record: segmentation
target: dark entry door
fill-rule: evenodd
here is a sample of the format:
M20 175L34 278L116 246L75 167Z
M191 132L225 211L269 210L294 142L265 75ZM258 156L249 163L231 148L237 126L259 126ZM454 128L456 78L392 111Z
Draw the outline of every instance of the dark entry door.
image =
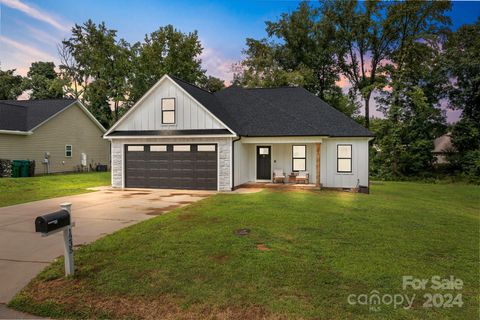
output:
M271 147L269 146L257 146L257 179L262 180L270 180L271 178Z
M132 188L155 188L186 189L217 190L217 149L216 145L198 145L190 144L188 145L129 145L125 146L125 186Z

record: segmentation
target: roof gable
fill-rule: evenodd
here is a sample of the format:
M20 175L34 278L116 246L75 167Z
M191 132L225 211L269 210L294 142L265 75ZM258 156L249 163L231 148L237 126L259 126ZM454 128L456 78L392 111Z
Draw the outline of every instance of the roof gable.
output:
M186 83L178 79L170 77L166 75L159 80L113 127L105 134L107 136L116 131L129 131L182 130L199 130L226 129L232 131L217 115L217 112L212 112L212 109L221 108L212 94L207 91ZM175 124L162 124L161 100L165 98L175 98Z
M63 111L72 106L77 104L92 121L103 131L106 131L103 127L94 117L79 101L72 99L43 99L41 100L0 100L0 130L19 132L31 132Z

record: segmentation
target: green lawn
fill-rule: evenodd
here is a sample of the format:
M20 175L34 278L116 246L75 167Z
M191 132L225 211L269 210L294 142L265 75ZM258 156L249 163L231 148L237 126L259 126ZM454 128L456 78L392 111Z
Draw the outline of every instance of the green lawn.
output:
M120 231L76 251L76 274L74 278L62 279L63 261L59 260L48 267L10 303L10 307L44 316L65 318L181 318L198 319L203 318L268 319L289 318L342 319L364 318L387 319L478 319L479 293L479 237L480 187L460 184L382 183L373 183L371 195L326 191L304 191L292 192L264 191L254 194L220 194ZM390 305L379 305L379 310L370 310L368 305L349 305L348 296L377 292L382 296L386 294L416 294L412 309L408 310ZM402 276L412 276L416 278L447 277L451 275L465 282L461 290L402 290ZM462 294L463 307L423 308L425 293ZM233 231L248 227L252 232L246 236L236 236ZM270 250L258 250L259 243Z
M86 188L106 185L110 185L110 172L96 173L67 174L63 174L23 178L0 178L0 207L33 201L63 196L89 192Z

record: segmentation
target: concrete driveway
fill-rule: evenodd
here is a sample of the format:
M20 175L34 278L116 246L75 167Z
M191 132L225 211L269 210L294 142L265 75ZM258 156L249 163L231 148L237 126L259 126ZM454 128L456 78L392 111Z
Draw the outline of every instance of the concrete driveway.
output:
M59 204L66 202L72 202L72 217L76 224L73 230L74 245L79 245L91 242L103 236L114 232L120 229L164 213L180 206L184 206L214 194L214 192L202 191L168 190L113 190L104 187L103 190L86 194L56 198L0 208L0 303L6 303L46 266L56 258L63 255L63 243L62 232L46 237L42 237L34 232L34 219L39 215L59 210Z

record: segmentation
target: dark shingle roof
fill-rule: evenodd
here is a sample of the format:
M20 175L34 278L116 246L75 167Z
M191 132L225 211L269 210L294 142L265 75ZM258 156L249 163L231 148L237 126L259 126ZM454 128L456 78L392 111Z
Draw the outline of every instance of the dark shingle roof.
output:
M51 117L69 106L77 100L71 99L47 99L43 100L0 100L0 130L29 131Z
M308 91L300 87L264 88L246 89L234 86L212 93L195 86L175 77L170 77L180 86L211 112L239 135L248 136L321 136L344 137L370 137L375 135L356 122Z
M176 83L186 91L193 97L213 114L233 130L236 131L239 129L236 124L234 119L221 104L219 100L210 92L200 88L174 76L170 76Z

